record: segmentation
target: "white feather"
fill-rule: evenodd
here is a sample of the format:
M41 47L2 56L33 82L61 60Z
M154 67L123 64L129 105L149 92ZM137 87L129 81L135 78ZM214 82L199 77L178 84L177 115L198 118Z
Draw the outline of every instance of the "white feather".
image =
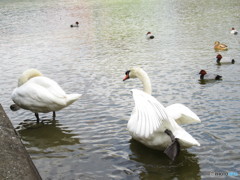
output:
M15 88L13 92L12 93L12 100L20 107L24 109L29 110L36 113L40 112L47 113L45 112L57 111L71 104L75 101L81 97L81 94L66 94L62 88L54 81L53 80L43 76L33 76L33 75L36 71L35 69L31 69L26 71L25 71L19 80L19 87Z
M147 138L148 137L162 125L164 121L168 121L168 117L164 109L164 108L155 98L148 94L140 90L134 89L133 88L132 93L135 104L135 106L128 124L128 129L137 136L143 137Z
M182 147L188 148L192 146L200 146L200 144L187 132L181 127L176 123L187 123L200 122L200 120L195 113L185 106L181 104L175 104L166 108L156 99L151 95L151 85L150 80L146 72L139 68L132 68L126 75L130 78L138 78L143 82L144 91L139 90L135 89L131 90L135 104L133 111L127 125L129 132L134 139L153 149L163 150L167 147L172 143L171 138L165 132L166 129L170 130L173 134L175 138L178 138L181 146ZM124 78L125 81L128 78Z
M185 121L189 123L193 121L198 121L196 116L186 107L180 104L176 104L172 106L166 110L163 105L152 96L140 90L135 89L131 90L135 104L135 106L130 119L128 123L128 129L130 133L137 140L148 146L159 149L163 148L167 145L171 144L171 139L163 132L167 129L171 130L176 138L180 139L180 142L183 147L190 147L194 145L199 146L200 144L188 133L182 128L178 125L172 117L174 116L176 118L181 122L185 122ZM176 107L180 107L179 112L174 115L169 116L170 109L178 108ZM185 117L190 119L184 121ZM182 109L185 112L180 113Z
M178 124L185 124L200 123L201 121L198 116L187 107L186 106L182 104L177 103L166 107L166 111L168 115L172 117Z

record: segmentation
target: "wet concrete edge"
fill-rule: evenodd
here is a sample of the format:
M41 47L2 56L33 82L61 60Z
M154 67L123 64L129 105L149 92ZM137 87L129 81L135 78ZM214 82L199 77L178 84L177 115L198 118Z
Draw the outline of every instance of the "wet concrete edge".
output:
M32 160L26 149L21 141L20 137L14 128L10 120L4 110L1 104L0 105L0 179L12 179L41 180L41 177Z

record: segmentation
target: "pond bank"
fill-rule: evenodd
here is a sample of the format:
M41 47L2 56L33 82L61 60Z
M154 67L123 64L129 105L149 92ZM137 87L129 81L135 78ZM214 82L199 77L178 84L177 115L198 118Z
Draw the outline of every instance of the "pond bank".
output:
M41 179L41 177L32 161L32 160L29 155L21 141L10 120L6 114L1 104L0 105L0 179L28 179L30 180Z

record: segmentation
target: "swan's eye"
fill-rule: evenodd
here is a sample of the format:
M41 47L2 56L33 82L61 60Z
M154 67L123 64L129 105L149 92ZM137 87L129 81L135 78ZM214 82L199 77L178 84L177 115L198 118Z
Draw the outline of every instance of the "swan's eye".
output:
M130 71L131 70L129 70L125 72L125 75L129 75Z

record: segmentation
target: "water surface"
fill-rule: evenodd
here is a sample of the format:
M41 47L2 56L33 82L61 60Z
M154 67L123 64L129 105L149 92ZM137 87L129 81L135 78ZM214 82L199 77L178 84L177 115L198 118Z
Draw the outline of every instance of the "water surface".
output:
M1 92L0 101L21 137L43 179L205 179L210 178L210 172L240 172L239 128L240 86L240 43L239 36L231 36L229 32L232 27L239 29L240 11L240 0L226 1L222 0L202 1L152 0L146 1L140 0L119 0L113 1L103 0L76 0L72 1L62 0L36 0L32 1L24 0L1 0L0 5L0 29L1 35L0 42L1 46L0 50L1 58L0 74ZM133 106L133 100L129 89L135 88L142 89L141 83L137 80L122 81L125 71L134 66L140 66L148 73L151 79L153 88L153 95L165 106L178 102L185 104L198 114L203 123L184 126L187 131L201 143L201 147L195 147L182 151L176 161L172 162L161 152L149 149L131 139L126 128ZM17 85L17 79L24 70L33 67L39 69L43 74L55 80L69 93L79 93L83 94L82 98L70 106L57 113L57 117L55 122L51 120L52 113L40 114L43 123L36 125L35 117L33 113L26 111L11 112L9 108L11 102L11 92ZM222 56L236 59L236 64L217 66L215 62L216 53L213 49L213 45L216 40L229 45L229 51L222 52ZM223 81L202 84L198 81L199 77L198 72L202 69L222 75ZM145 35L149 30L155 35L155 39L149 41L145 39ZM79 21L79 28L70 28L70 24Z

